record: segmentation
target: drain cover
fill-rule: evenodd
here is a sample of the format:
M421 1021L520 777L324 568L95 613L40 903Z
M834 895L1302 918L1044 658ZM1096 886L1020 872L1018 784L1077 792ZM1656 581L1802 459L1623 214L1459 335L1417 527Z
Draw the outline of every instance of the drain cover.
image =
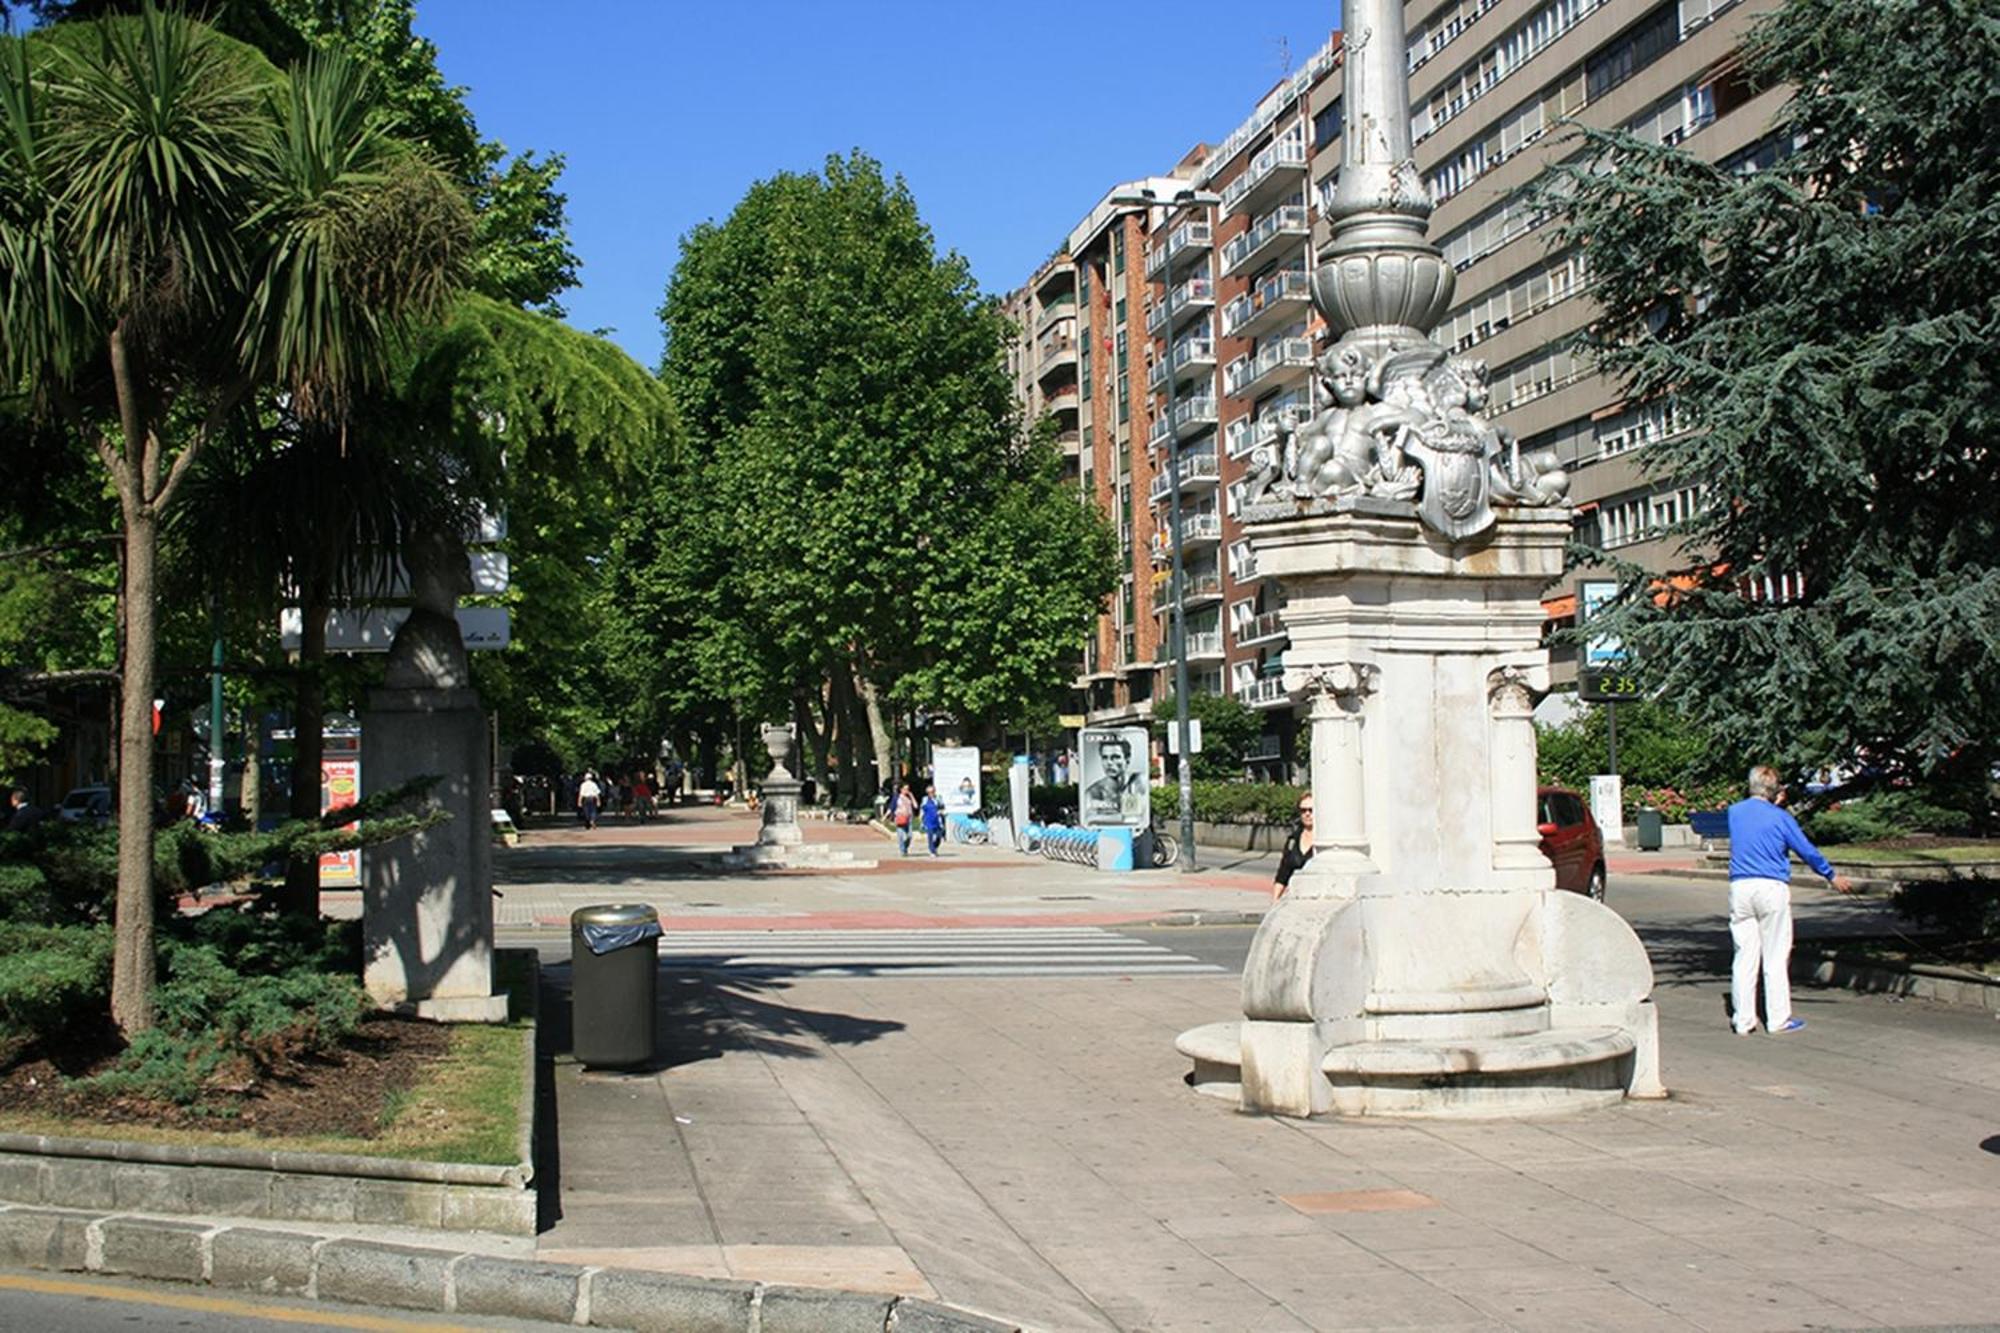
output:
M1067 901L1093 901L1092 897L1088 895L1044 895L1039 898L1040 901L1054 902Z

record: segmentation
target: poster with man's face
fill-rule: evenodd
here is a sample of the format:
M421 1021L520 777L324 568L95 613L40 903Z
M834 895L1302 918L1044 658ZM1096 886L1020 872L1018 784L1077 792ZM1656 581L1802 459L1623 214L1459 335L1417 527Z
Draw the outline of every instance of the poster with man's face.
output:
M1150 774L1147 729L1139 727L1085 729L1082 734L1079 786L1080 805L1079 820L1084 827L1146 827L1150 819Z

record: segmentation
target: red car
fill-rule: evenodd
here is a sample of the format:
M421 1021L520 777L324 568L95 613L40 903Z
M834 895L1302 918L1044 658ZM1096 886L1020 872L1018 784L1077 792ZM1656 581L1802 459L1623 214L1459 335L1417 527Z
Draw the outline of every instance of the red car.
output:
M1541 836L1540 849L1554 867L1557 888L1585 894L1598 901L1604 900L1606 882L1603 837L1585 799L1576 792L1554 787L1538 788L1538 831Z

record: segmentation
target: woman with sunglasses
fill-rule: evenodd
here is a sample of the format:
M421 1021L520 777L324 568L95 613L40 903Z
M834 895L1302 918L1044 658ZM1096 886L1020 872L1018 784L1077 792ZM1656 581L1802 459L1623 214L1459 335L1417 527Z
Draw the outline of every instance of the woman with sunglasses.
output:
M1272 891L1272 899L1274 903L1284 895L1295 872L1311 860L1313 853L1314 798L1310 791L1300 797L1297 808L1298 820L1283 849Z

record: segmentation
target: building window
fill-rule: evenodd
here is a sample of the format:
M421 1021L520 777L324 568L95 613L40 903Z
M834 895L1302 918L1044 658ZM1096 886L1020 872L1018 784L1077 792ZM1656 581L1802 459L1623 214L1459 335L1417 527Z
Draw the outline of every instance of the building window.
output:
M1112 272L1114 276L1122 275L1125 270L1125 239L1122 227L1111 231Z
M1661 6L1621 38L1586 64L1586 96L1594 101L1647 67L1680 42L1681 28L1677 4L1670 3Z
M1128 375L1120 373L1117 380L1116 392L1118 406L1118 420L1121 425L1130 422L1130 398L1128 386Z
M1115 335L1116 363L1117 373L1122 377L1126 375L1129 369L1128 340L1128 334L1125 328L1119 327Z
M1314 115L1313 122L1314 133L1313 146L1316 151L1326 148L1341 135L1343 126L1343 99L1338 98Z
M1122 329L1127 323L1127 299L1121 296L1114 305L1114 324Z

